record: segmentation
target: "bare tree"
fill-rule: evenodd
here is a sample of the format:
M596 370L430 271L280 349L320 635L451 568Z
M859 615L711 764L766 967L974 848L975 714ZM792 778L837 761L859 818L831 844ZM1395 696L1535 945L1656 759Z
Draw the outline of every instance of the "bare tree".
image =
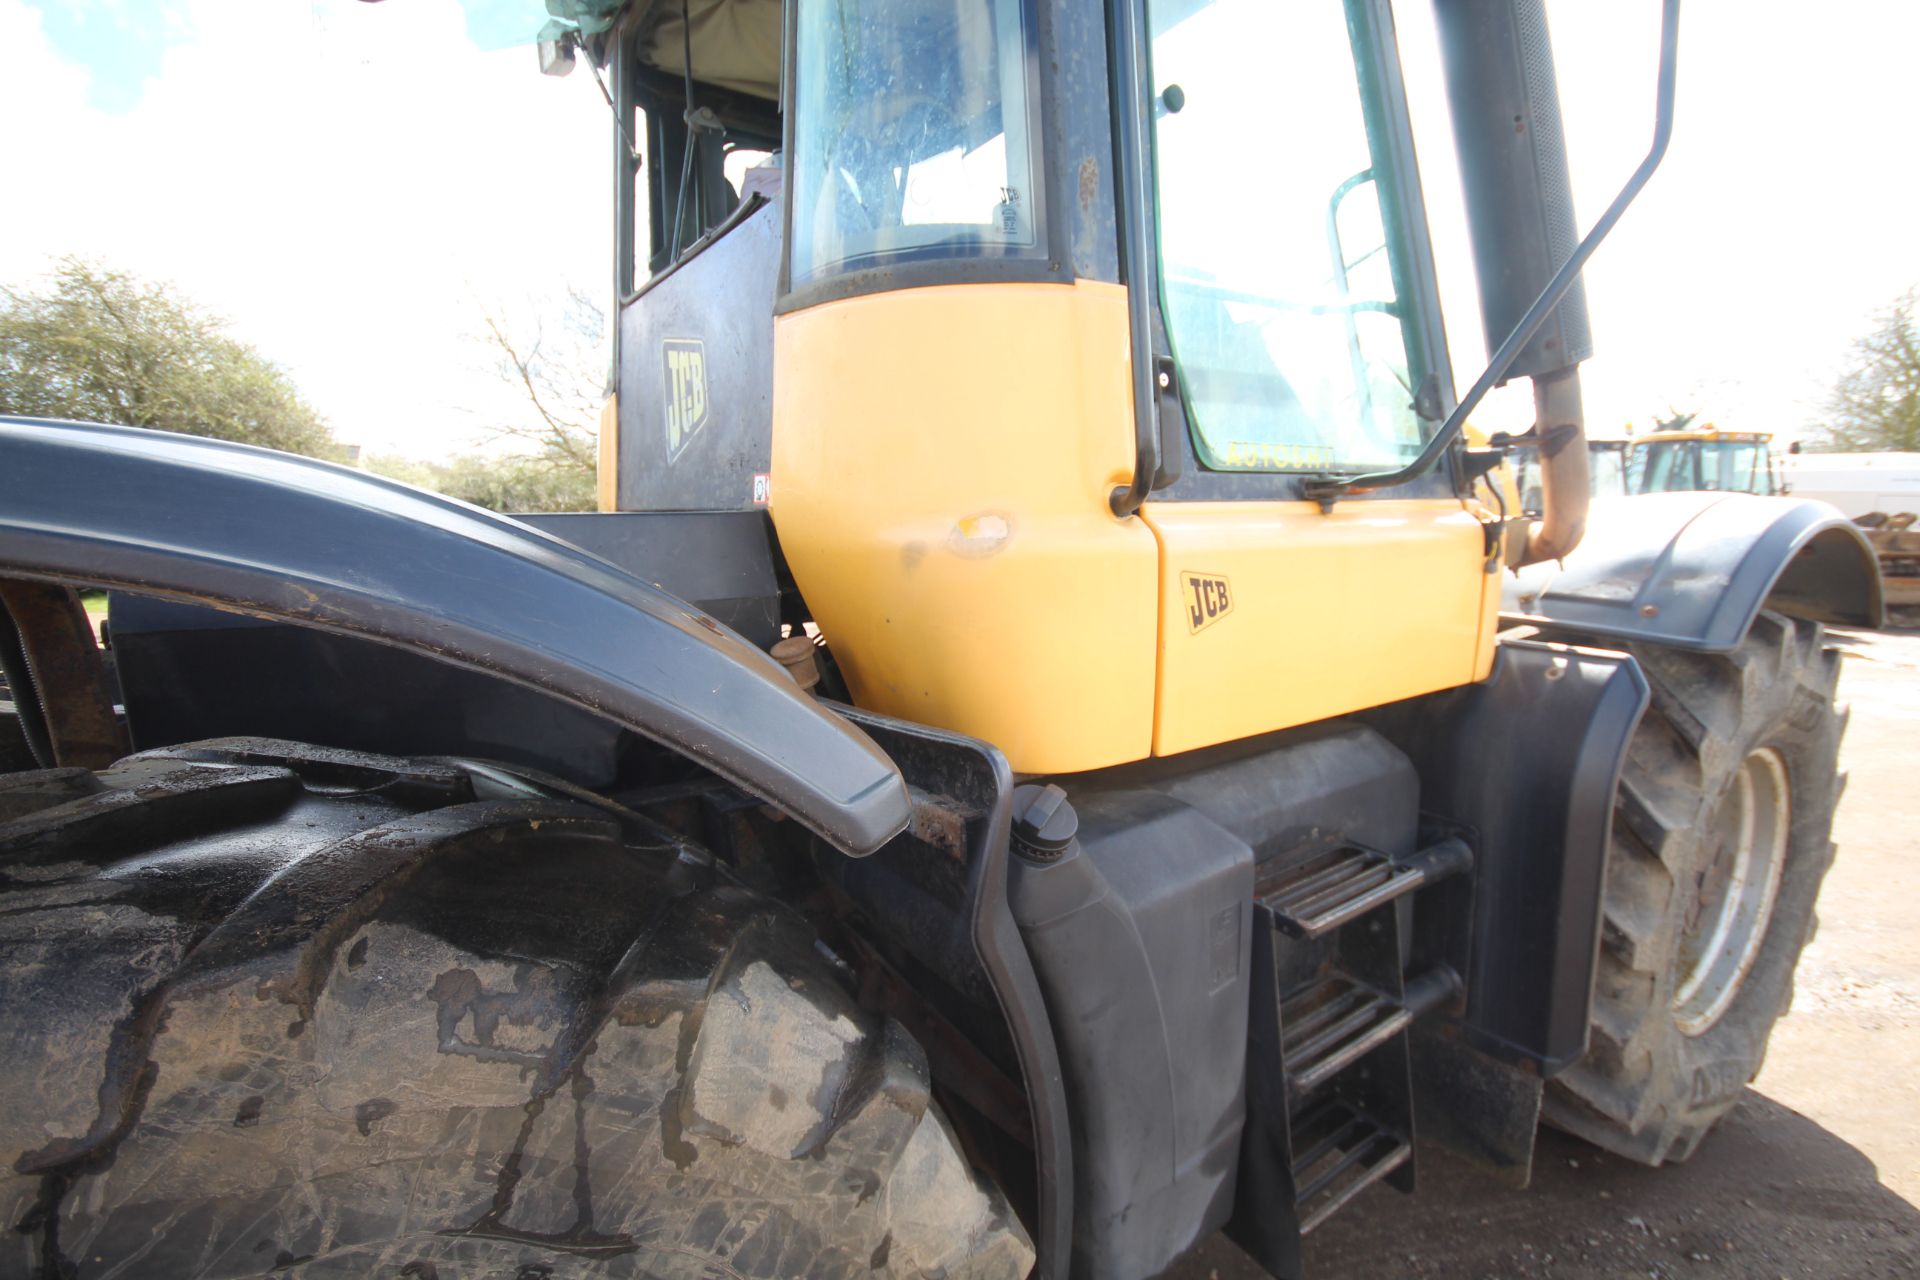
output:
M365 465L376 472L494 510L506 512L587 511L596 507L599 411L605 395L604 312L587 294L570 287L564 298L511 314L501 307L482 307L476 338L485 357L484 370L497 376L509 394L475 414L483 448L431 461L395 455L372 455Z
M585 492L591 494L597 467L598 414L605 395L604 312L587 294L572 286L557 314L538 314L517 330L498 309L482 311L483 336L492 353L498 375L524 395L524 413L489 425L491 440L518 446L518 452L532 461L584 482Z
M1846 452L1880 450L1907 451L1920 450L1920 326L1916 322L1916 291L1910 290L1879 316L1879 327L1853 344L1849 364L1834 388L1827 405L1828 419L1815 430L1814 444L1823 450Z

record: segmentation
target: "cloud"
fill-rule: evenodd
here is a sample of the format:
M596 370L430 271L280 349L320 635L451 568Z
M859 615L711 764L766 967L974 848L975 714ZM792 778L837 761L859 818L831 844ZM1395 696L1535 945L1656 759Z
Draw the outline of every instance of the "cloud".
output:
M1590 426L1611 430L1674 406L1701 411L1724 427L1794 433L1814 422L1853 336L1871 326L1871 313L1920 279L1920 238L1912 235L1913 209L1920 206L1920 175L1906 162L1897 123L1911 116L1911 50L1920 44L1920 7L1903 0L1859 0L1842 6L1691 4L1683 9L1675 135L1668 159L1585 272L1596 352L1582 371ZM1581 231L1602 211L1646 150L1651 138L1659 5L1548 0ZM1425 4L1398 5L1404 57L1413 86L1422 162L1458 380L1463 389L1485 364L1464 221ZM1481 415L1493 428L1525 427L1531 407L1523 390Z
M127 0L34 0L50 43L61 52L88 65L92 71L88 86L88 104L107 112L126 112L138 105L146 80L157 73L166 48L191 36L179 0L154 0L148 3L132 3Z
M104 111L90 70L64 58L40 11L21 0L0 0L0 168L9 178L0 224L0 280L18 281L71 251L171 281L231 318L236 330L282 364L343 434L375 448L430 454L463 444L473 426L465 407L494 404L501 393L472 338L478 307L553 295L570 282L600 297L610 274L610 120L584 70L561 82L537 75L531 50L476 51L456 0L170 1L168 38L131 111ZM1681 42L1679 125L1669 161L1586 273L1597 351L1585 374L1590 422L1610 427L1676 404L1733 427L1792 431L1812 419L1852 336L1870 326L1872 312L1920 278L1920 238L1911 233L1920 177L1904 160L1897 123L1910 115L1910 50L1920 46L1920 7L1903 0L1860 0L1817 11L1786 6L1688 5ZM1579 211L1591 220L1644 151L1650 129L1657 4L1551 3ZM1401 4L1400 22L1459 384L1484 363L1469 257L1424 3ZM1521 389L1481 415L1489 426L1524 426L1531 406ZM109 13L123 0L90 0Z
M0 280L17 281L71 252L167 281L228 317L237 333L284 366L345 439L426 456L465 444L475 425L467 408L496 406L502 393L473 337L480 307L554 295L570 282L599 295L610 278L610 116L584 74L563 82L538 75L530 49L481 54L467 42L461 8L451 0L368 5L349 0L270 5L251 0L189 0L184 19L194 38L167 48L136 109L119 115L93 105L88 71L60 57L35 11L16 0L0 0L0 119L35 124L0 131L0 170L14 176L0 243Z

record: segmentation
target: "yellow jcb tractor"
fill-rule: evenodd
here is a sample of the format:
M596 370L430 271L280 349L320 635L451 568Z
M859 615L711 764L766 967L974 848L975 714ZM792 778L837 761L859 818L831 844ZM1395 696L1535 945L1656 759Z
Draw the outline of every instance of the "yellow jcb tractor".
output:
M546 0L527 25L551 71L585 61L612 101L618 360L603 439L605 513L511 520L339 467L212 441L74 422L0 421L0 1135L10 1277L1152 1276L1220 1229L1277 1276L1299 1275L1301 1237L1374 1183L1414 1190L1416 1143L1448 1148L1523 1185L1541 1122L1651 1165L1686 1159L1758 1068L1829 866L1840 721L1823 623L1878 624L1880 580L1857 530L1821 504L1707 493L1626 498L1609 537L1591 537L1578 367L1590 350L1578 272L1661 158L1671 126L1680 5L1663 0L1658 127L1646 161L1584 239L1576 230L1541 0L1442 0L1435 5L1493 362L1455 396L1389 0ZM1469 450L1460 427L1490 386L1530 378L1540 421L1524 438ZM1509 447L1540 457L1542 516L1504 509L1489 475ZM78 609L76 586L112 593L105 652Z
M1633 439L1632 470L1634 491L1648 493L1696 491L1778 495L1788 491L1775 465L1770 433L1723 431L1708 423L1704 427L1657 431Z

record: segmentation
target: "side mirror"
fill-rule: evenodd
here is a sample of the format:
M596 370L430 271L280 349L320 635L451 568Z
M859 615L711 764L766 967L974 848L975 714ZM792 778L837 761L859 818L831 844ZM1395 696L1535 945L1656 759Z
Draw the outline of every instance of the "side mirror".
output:
M575 67L575 37L569 33L550 40L541 40L536 44L540 71L543 75L562 77L569 75Z

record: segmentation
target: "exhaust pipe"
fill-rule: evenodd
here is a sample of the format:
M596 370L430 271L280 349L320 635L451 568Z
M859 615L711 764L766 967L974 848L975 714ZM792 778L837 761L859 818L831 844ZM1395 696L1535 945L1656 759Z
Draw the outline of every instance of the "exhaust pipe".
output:
M1490 352L1511 334L1578 243L1562 120L1543 0L1437 0L1436 9L1457 148L1463 173L1486 339ZM1524 540L1509 540L1509 563L1516 567L1566 555L1578 544L1584 530L1589 494L1587 450L1577 367L1593 350L1583 286L1576 278L1552 313L1517 353L1502 379L1527 375L1533 382L1545 518L1526 527Z
M1586 441L1578 367L1534 375L1532 379L1542 487L1542 519L1528 523L1521 544L1511 549L1508 562L1514 567L1558 559L1572 551L1583 538L1591 492L1589 452Z

